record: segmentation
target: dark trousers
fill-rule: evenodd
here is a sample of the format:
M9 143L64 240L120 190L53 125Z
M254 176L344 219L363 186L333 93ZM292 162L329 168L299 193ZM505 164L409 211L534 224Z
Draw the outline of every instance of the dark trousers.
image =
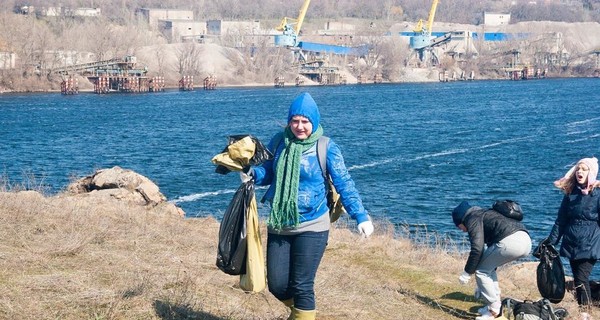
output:
M580 259L578 260L570 260L570 264L572 271L574 279L574 285L576 290L576 294L577 300L579 305L587 305L592 303L591 295L591 291L589 283L589 278L595 264L597 260L589 259Z
M316 310L314 287L314 282L317 270L326 247L329 231L322 232L306 232L295 235L286 235L268 234L267 243L267 276L269 291L278 299L282 301L293 298L295 308L303 310Z

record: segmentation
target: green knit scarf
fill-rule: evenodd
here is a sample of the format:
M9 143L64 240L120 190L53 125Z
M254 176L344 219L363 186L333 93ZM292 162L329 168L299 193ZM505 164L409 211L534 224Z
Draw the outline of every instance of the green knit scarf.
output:
M284 139L285 146L278 160L276 170L275 193L270 214L267 225L279 231L285 227L295 226L299 226L298 194L299 186L301 155L307 150L313 146L322 135L323 130L320 124L316 131L304 140L297 139L289 127L285 128Z

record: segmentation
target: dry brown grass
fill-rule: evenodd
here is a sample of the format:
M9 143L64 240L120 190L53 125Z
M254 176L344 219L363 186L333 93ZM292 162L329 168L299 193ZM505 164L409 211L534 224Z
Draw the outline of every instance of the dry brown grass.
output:
M44 197L33 191L0 193L0 319L286 319L288 310L267 291L251 294L239 290L238 277L226 275L215 267L219 222L211 218L185 219L164 214L158 209L150 211L116 201L102 202L84 197ZM375 236L363 240L342 221L332 230L328 247L316 280L318 319L473 319L480 304L472 299L473 285L459 286L457 279L465 259L446 244L424 247L396 236L398 231L391 225L378 221ZM538 299L535 283L535 264L521 264L499 270L505 296ZM572 296L568 295L562 305L576 315L577 308Z

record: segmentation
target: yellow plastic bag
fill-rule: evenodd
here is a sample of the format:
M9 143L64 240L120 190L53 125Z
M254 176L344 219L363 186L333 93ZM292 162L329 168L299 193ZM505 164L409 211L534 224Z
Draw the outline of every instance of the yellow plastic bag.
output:
M242 170L242 168L248 165L256 150L256 146L250 136L247 136L227 146L227 151L221 153L214 156L211 161L215 164L222 165L231 170L238 171Z
M264 256L262 246L257 208L256 199L253 197L246 213L247 241L246 274L240 275L240 286L244 291L259 292L266 288L266 282ZM249 183L254 183L250 181Z

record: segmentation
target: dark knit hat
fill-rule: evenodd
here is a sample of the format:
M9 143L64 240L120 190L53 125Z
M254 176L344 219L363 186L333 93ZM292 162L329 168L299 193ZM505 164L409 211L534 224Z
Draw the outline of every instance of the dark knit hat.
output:
M463 221L464 216L467 211L471 208L471 205L466 201L462 201L452 212L452 219L456 226L460 225Z
M288 124L293 117L299 115L307 118L311 123L313 127L311 133L313 133L318 129L320 122L320 115L318 107L316 103L312 97L309 93L303 93L294 100L290 106L288 114Z

